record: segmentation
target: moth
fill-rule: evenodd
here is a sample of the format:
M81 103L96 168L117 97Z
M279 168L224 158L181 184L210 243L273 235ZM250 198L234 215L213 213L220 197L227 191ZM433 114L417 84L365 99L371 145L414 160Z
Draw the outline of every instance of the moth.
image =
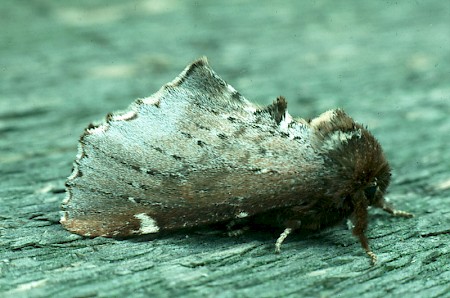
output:
M372 261L376 262L376 256L370 248L365 234L368 224L368 207L379 208L395 216L412 217L410 213L395 209L383 199L391 177L390 167L378 141L363 125L357 123L341 109L330 110L311 120L295 119L288 113L286 98L279 96L270 106L260 107L250 102L215 73L209 66L206 58L201 58L191 64L174 80L149 97L136 100L127 111L107 115L104 123L88 125L80 139L78 154L73 166L73 171L66 183L67 197L63 203L62 225L71 232L90 237L124 237L242 220L260 225L267 229L282 231L274 246L279 253L282 242L292 232L300 229L315 231L338 224L347 219L353 222L353 232Z

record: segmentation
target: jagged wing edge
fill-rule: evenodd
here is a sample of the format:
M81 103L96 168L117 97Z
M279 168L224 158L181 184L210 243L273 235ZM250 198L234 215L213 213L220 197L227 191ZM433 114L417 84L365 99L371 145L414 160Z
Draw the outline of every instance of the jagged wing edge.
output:
M108 129L111 122L118 121L129 121L137 118L139 111L140 105L151 105L158 106L163 95L168 89L176 87L183 83L196 68L201 67L206 67L213 77L219 80L221 84L224 84L231 95L231 97L243 104L246 111L253 113L257 111L258 107L247 100L237 91L232 86L228 84L210 68L207 57L203 56L202 57L194 61L190 64L174 79L170 82L165 84L156 92L148 97L138 99L128 106L125 110L113 113L108 113L103 121L89 124L79 139L78 148L78 152L74 161L71 175L67 179L65 184L66 188L66 196L62 203L62 209L63 213L60 220L63 225L67 218L68 211L65 206L68 204L72 196L71 187L71 181L82 175L82 174L78 166L85 155L83 145L86 136L98 133L105 133Z

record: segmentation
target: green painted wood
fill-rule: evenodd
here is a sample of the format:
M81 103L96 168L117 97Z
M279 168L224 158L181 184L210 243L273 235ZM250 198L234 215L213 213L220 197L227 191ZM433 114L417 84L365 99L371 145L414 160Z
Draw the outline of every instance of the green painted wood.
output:
M450 297L450 148L450 1L340 1L285 1L277 6L271 1L227 1L227 5L214 1L24 1L2 0L0 16L0 297L154 297L163 296L276 297L287 296L312 297L399 297ZM267 104L279 95L287 96L291 115L313 117L328 109L342 107L357 120L368 125L383 145L394 170L389 197L396 207L416 213L413 219L393 218L378 211L372 211L368 235L380 262L373 268L356 240L343 225L314 235L295 235L287 239L280 255L272 253L276 235L262 232L231 238L215 233L178 233L159 237L127 240L87 239L68 233L58 224L60 204L64 197L64 180L70 174L79 135L89 122L104 117L108 112L126 108L134 99L147 96L172 79L189 63L205 54L214 69L248 99Z

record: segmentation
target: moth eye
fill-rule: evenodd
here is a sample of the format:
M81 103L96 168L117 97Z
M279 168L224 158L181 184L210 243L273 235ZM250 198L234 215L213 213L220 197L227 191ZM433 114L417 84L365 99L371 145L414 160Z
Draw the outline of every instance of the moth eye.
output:
M376 192L378 188L378 186L377 185L373 185L366 188L365 188L364 192L366 197L369 201L373 201L375 197Z

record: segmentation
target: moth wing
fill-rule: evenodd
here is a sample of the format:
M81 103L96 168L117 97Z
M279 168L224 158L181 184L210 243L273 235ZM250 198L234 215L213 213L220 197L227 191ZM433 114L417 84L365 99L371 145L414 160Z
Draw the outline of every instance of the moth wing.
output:
M308 186L308 177L297 164L307 164L312 168L320 166L321 160L314 157L309 141L309 130L308 125L293 121L287 113L282 121L275 120L269 109L258 109L218 76L209 66L206 59L200 59L189 66L172 82L164 86L151 97L138 100L132 104L127 112L108 116L104 124L87 128L80 140L79 151L72 174L66 182L68 196L63 205L64 214L61 222L69 230L87 236L125 236L136 234L154 233L166 229L175 229L228 220L237 217L245 217L275 208L279 208L295 204L299 199L298 194Z

